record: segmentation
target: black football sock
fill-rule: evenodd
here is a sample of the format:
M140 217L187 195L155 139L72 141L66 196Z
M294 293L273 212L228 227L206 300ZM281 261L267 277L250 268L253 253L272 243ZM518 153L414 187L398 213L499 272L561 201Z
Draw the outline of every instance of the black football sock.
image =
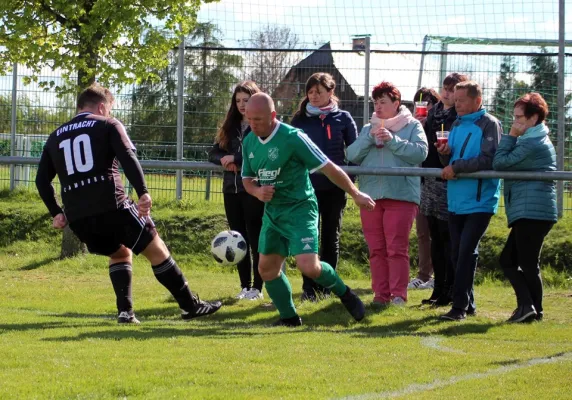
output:
M166 260L156 266L152 266L153 271L157 279L173 296L181 309L188 312L192 311L194 303L191 292L188 286L188 284L182 272L170 255Z
M132 289L132 267L130 263L127 263L116 263L109 266L109 271L110 277L116 296L116 302L119 313L125 311L131 314L133 312Z

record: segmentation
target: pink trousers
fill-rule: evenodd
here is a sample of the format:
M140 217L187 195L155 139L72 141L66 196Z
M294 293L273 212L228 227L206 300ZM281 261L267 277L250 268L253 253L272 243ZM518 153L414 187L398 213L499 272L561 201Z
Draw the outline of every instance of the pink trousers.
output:
M365 239L369 249L369 256L374 300L385 304L397 296L407 300L407 287L409 280L409 236L413 223L418 212L418 207L416 203L387 199L376 200L376 207L372 212L361 208L361 219Z

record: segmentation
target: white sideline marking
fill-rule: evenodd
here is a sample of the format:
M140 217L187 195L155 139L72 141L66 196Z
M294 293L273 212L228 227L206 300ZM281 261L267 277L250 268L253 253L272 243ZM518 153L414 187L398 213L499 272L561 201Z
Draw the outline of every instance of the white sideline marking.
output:
M426 337L422 338L421 343L423 346L431 348L437 350L451 353L462 354L466 354L464 351L456 349L450 347L442 346L439 344L445 339L438 337Z
M427 384L413 384L399 390L384 392L370 393L340 398L347 400L360 400L398 397L440 388L455 384L460 382L490 377L507 373L520 369L526 368L537 365L554 363L564 361L572 361L572 352L568 352L560 355L549 357L532 359L521 363L503 366L480 373L472 373L458 376L454 376L444 380L439 379Z

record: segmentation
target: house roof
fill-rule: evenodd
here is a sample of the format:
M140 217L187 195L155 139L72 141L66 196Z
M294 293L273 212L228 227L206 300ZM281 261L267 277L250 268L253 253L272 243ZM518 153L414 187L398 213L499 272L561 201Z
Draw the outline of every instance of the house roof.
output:
M412 101L417 88L421 58L421 54L378 53L370 52L369 95L374 86L382 81L391 81L400 91L403 99ZM365 73L365 57L364 53L346 52L342 53L335 50L351 50L351 45L342 45L330 44L334 65L359 97L364 95ZM425 57L422 85L439 88L439 64L431 57Z

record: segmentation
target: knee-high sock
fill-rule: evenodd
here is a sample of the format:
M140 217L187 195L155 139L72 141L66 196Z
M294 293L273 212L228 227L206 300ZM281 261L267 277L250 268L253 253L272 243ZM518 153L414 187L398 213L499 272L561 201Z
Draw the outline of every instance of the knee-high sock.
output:
M292 291L291 286L285 274L281 272L279 277L273 280L265 282L267 292L278 310L281 318L284 319L295 317L297 314L292 297Z
M130 263L125 262L123 263L116 263L109 266L109 274L116 296L116 300L117 308L119 313L125 311L129 313L133 312L132 289L132 267Z
M152 266L153 271L156 278L173 296L181 309L188 312L193 310L194 300L193 298L187 282L182 272L170 255L166 260L156 266Z
M329 289L338 296L342 296L346 293L347 287L337 273L329 264L325 262L321 262L322 270L320 276L314 279L315 282L324 287Z

